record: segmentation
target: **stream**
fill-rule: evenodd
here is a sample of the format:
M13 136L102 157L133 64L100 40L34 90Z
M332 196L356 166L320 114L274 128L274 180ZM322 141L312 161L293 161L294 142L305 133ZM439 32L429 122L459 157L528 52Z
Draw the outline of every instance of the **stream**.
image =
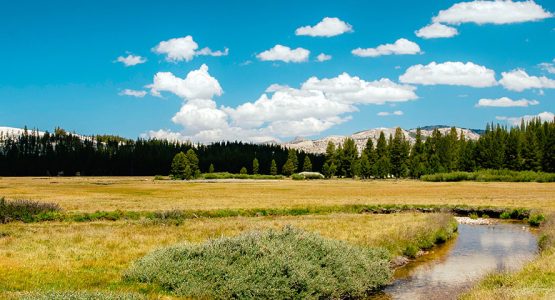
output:
M521 223L508 223L502 222L491 225L475 225L459 224L457 237L444 245L436 248L430 253L419 258L396 271L394 277L394 282L373 298L378 299L455 299L487 274L494 272L516 271L537 255L537 239L533 232L533 230Z

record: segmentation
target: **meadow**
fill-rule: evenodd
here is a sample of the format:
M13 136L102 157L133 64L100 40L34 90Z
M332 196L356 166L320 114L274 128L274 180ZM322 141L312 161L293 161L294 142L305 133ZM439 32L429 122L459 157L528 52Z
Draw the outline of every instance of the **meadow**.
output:
M427 205L455 205L534 208L548 210L555 210L555 183L501 182L425 182L414 180L317 180L313 181L269 180L185 181L153 180L153 177L6 177L0 179L0 195L10 200L23 199L57 203L66 211L92 212L97 211L150 211L178 209L183 210L247 209L256 208L299 208L359 204L404 204Z
M5 177L0 179L0 195L10 201L21 199L58 204L64 214L102 214L97 211L121 214L139 212L136 218L88 219L23 223L15 221L0 225L0 298L17 299L43 299L64 297L68 299L180 299L177 295L154 284L124 280L123 276L132 264L157 249L177 244L196 245L224 237L235 237L254 230L276 230L288 226L319 234L324 238L370 249L382 249L392 261L400 256L414 257L423 249L428 249L453 237L453 217L444 213L399 212L379 214L348 208L368 205L416 205L431 206L458 205L471 207L526 208L547 215L555 210L555 183L516 182L427 182L411 180L320 180L316 181L272 180L209 180L185 181L155 180L151 177ZM512 294L540 298L553 292L553 262L552 233L549 233L543 253L519 273L507 275L490 275L465 297L472 299L482 299L504 294L510 286ZM171 218L171 214L190 211L185 218ZM252 212L259 211L278 211L281 215L266 215ZM245 214L228 214L235 211Z

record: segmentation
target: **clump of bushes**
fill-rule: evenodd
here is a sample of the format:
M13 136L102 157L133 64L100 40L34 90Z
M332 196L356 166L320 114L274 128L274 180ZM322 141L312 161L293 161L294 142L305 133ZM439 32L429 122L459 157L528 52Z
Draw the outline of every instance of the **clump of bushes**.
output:
M553 247L555 247L555 214L551 214L546 217L544 222L542 222L540 230L540 237L538 241L538 244L541 250L544 251Z
M479 170L481 171L469 172L458 172L440 173L424 175L419 178L424 181L441 182L470 181L490 182L494 181L505 182L555 182L555 173L551 173L528 171L495 170Z
M236 237L215 239L199 245L184 244L162 249L154 252L134 263L124 276L125 280L154 284L176 295L195 298L227 299L231 298L270 299L319 299L363 297L369 292L387 283L391 277L387 251L380 249L372 249L351 245L345 242L325 239L316 234L289 227L279 230L258 231L246 233Z
M4 198L0 198L0 223L6 223L14 221L32 222L38 219L48 219L54 217L55 213L60 212L61 208L58 204L54 203L42 202L26 200L19 200L9 201Z
M76 300L94 300L98 299L111 300L139 300L146 299L146 297L142 295L134 293L123 293L92 291L48 291L50 292L34 293L24 293L19 296L18 299L25 300L48 300L53 299Z

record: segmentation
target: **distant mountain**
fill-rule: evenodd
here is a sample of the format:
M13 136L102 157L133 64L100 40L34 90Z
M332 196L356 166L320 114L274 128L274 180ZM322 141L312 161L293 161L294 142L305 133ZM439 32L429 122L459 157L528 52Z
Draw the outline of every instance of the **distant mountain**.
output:
M320 154L325 152L328 142L332 142L337 145L343 143L346 138L349 137L353 139L360 153L365 146L369 137L376 143L378 138L379 138L380 132L384 132L387 139L390 135L394 135L396 128L376 128L368 130L357 132L349 136L329 136L313 140L307 140L300 138L295 138L292 142L282 143L283 147L304 151L310 153ZM447 133L451 130L451 126L437 125L421 127L422 136L425 139L433 134L432 133L436 128L443 134ZM477 140L483 132L482 130L478 130L456 127L458 134L462 131L467 139ZM403 129L403 133L410 143L414 142L416 134L416 129L411 129L407 130Z

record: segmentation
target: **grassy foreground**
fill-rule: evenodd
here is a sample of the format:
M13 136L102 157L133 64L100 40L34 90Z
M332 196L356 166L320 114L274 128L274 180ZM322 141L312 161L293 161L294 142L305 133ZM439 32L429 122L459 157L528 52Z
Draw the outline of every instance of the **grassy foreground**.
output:
M478 285L471 290L468 294L464 295L463 299L471 300L490 299L555 299L555 215L551 215L542 226L540 233L540 241L541 252L538 258L529 263L521 270L515 273L499 274L492 274L488 276Z
M299 228L318 233L327 238L346 241L359 246L385 248L392 257L403 253L415 247L430 247L436 242L440 242L452 229L452 219L449 215L435 214L402 213L404 214L375 215L343 214L273 217L202 219L187 220L180 226L171 226L148 222L132 222L118 221L112 222L64 223L51 222L26 224L20 223L12 223L0 225L0 289L0 298L13 297L17 292L83 290L121 292L139 292L156 298L161 292L153 287L134 283L127 283L122 280L122 274L133 262L155 249L182 242L200 243L212 238L237 235L245 231L275 228L280 228L288 224Z
M555 183L462 182L425 182L413 180L381 180L371 181L349 180L297 181L289 180L261 180L255 181L243 180L239 182L191 182L155 180L151 177L59 177L61 178L0 178L0 197L5 196L7 200L24 199L58 203L66 211L92 212L121 210L126 211L187 210L239 209L262 208L305 208L309 207L358 204L381 204L456 205L534 208L555 211Z

